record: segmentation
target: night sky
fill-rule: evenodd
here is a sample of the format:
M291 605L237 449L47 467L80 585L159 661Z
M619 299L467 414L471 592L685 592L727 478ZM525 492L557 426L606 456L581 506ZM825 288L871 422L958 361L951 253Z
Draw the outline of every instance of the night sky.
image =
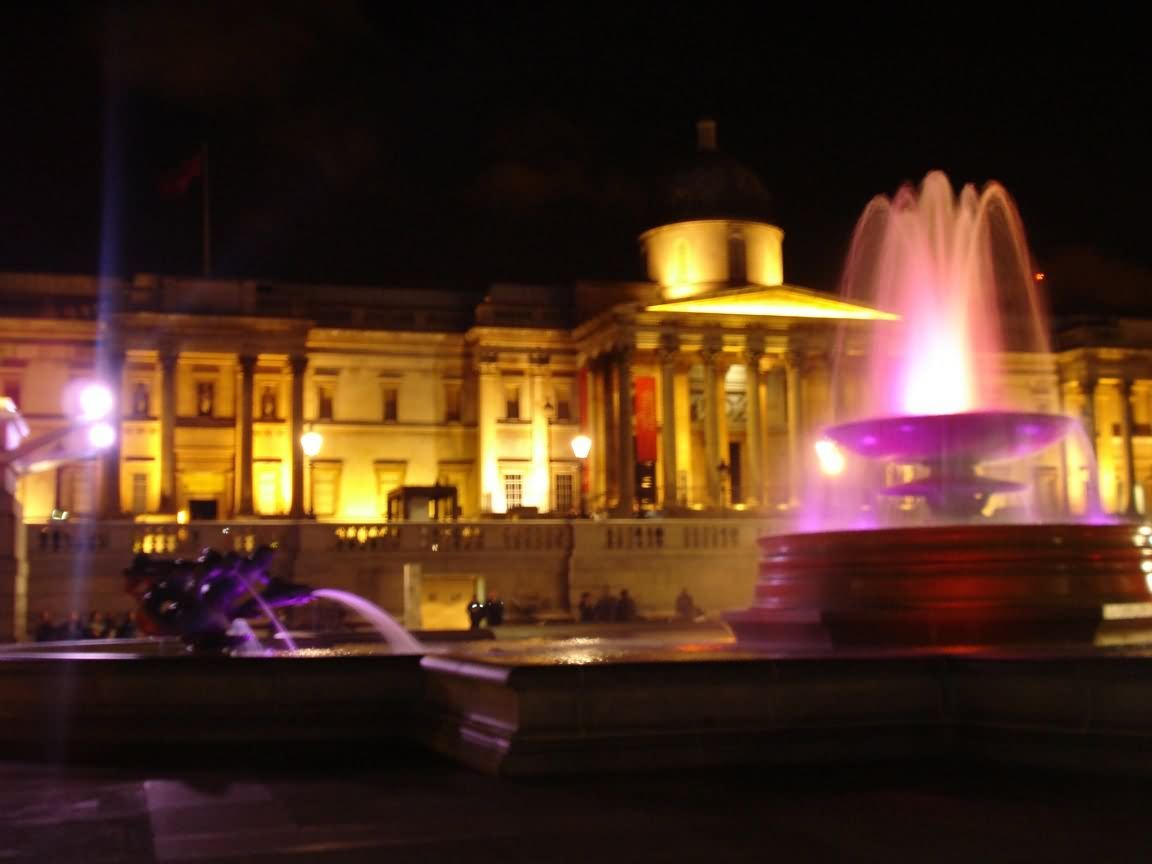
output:
M868 199L940 167L957 182L1001 181L1018 202L1033 251L1061 311L1123 311L1152 315L1152 271L1148 53L1143 29L1122 17L1057 18L1048 4L1015 25L1004 20L1003 7L957 9L948 19L906 11L891 21L871 11L848 15L812 5L804 17L766 4L758 14L711 2L689 12L672 5L501 4L492 10L437 4L235 2L47 3L2 12L0 50L5 122L0 147L0 268L13 271L197 273L199 266L199 186L174 199L161 194L164 177L206 144L211 182L216 274L228 276L429 286L643 276L636 235L651 224L651 203L663 175L694 152L694 122L703 115L718 121L720 147L757 171L774 197L776 221L785 231L785 277L794 284L834 290L852 226Z

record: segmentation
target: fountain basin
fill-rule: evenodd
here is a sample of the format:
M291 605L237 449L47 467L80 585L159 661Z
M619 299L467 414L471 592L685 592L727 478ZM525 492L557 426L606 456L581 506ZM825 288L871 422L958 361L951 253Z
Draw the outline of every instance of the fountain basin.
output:
M960 413L878 417L836 425L825 430L826 436L848 450L864 457L909 462L979 462L1022 458L1037 453L1065 437L1073 427L1076 419L1067 416L1032 412L997 411L975 411Z
M737 637L744 644L881 645L989 645L1034 643L1092 644L1103 640L1152 635L1152 600L1144 569L1147 537L1130 525L1046 524L1000 525L965 524L941 526L767 536L760 539L761 557L752 608L725 616Z

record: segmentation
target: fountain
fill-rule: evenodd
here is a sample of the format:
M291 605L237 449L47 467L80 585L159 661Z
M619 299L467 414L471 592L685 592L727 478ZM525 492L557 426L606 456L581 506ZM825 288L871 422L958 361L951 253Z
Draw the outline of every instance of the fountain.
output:
M899 314L900 321L879 323L869 334L840 333L833 395L844 419L825 429L817 446L824 472L812 471L803 533L761 538L762 557L753 608L728 616L741 643L953 645L1035 642L1090 642L1099 637L1105 617L1135 629L1147 625L1146 536L1100 513L1093 451L1077 419L1059 413L1044 309L1015 205L1004 189L994 182L979 192L969 184L956 196L947 177L935 171L920 184L871 201L858 222L845 270L842 294ZM1077 460L1089 478L1083 490L1054 495L1031 481L1042 473L1068 472ZM1049 381L1048 405L1028 404L1044 397L1014 391L1009 363L1023 357L1034 377Z
M363 616L385 640L393 653L423 654L424 646L386 612L360 596L332 589L315 589L268 575L275 548L264 546L247 556L205 549L195 561L161 558L139 553L124 572L127 591L137 599L136 621L144 635L179 637L193 654L253 653L253 634L247 620L260 617L267 620L290 652L298 649L292 636L281 623L274 610L306 604L325 599L336 602Z

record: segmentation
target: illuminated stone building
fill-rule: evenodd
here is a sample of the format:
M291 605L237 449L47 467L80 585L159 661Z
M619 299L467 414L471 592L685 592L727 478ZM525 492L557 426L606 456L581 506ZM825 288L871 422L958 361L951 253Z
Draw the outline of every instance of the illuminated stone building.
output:
M565 578L515 571L521 540L502 539L507 557L479 563L465 555L444 570L566 605L578 588L599 588L632 548L643 548L668 580L649 582L635 569L636 593L667 609L680 586L688 584L713 606L745 604L754 574L754 536L766 518L783 527L801 499L810 433L832 417L830 352L836 327L878 327L889 315L785 282L782 230L771 222L768 196L755 174L715 149L715 127L701 123L697 157L665 189L665 221L640 236L650 281L555 286L498 284L485 293L138 275L126 280L44 274L0 274L0 385L38 432L65 422L59 396L74 377L100 377L119 384L121 440L103 458L27 475L20 490L33 570L16 618L67 593L59 586L36 593L36 566L64 580L62 565L37 564L63 525L212 523L299 524L320 539L308 570L399 608L400 562L419 559L386 527L390 501L405 501L407 523L427 523L433 514L479 524L495 517L589 513L625 519L651 511L668 519L721 517L741 511L763 517L709 534L738 558L739 574L724 591L701 584L702 561L715 560L717 543L687 529L678 535L606 530L582 551L580 529L563 541L538 533L525 548L555 550ZM1035 410L1084 412L1101 458L1104 500L1110 510L1143 510L1152 479L1151 334L1125 324L1121 331L1074 331L1060 356L1014 358L1019 394ZM367 539L397 553L380 566L326 570L331 543ZM1073 468L1048 463L1036 469L1057 504L1080 495ZM192 539L152 540L132 528L130 548L108 548L108 562L123 561L133 551L189 549ZM594 442L585 464L574 456L570 441L582 432ZM299 442L308 429L324 436L320 451L308 458ZM453 535L456 549L479 548L476 534ZM442 506L437 490L454 489L455 515ZM437 551L441 543L421 534L420 549Z

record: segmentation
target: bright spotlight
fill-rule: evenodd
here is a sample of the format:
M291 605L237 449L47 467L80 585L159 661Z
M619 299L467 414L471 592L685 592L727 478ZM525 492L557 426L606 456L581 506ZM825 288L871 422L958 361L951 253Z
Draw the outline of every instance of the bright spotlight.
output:
M303 451L310 458L315 457L321 450L323 443L323 438L322 434L313 430L311 430L302 434L300 440Z
M85 421L92 421L101 419L109 415L113 407L113 398L111 390L105 385L97 383L91 383L84 386L79 395L79 402L81 419Z
M846 466L845 456L835 442L827 439L821 439L814 444L821 472L828 476L838 476L843 472Z
M88 429L88 439L89 443L93 448L100 449L105 449L111 446L116 440L116 434L112 426L107 423L96 423Z
M583 460L589 455L592 445L592 440L586 435L581 434L574 437L571 442L571 447L576 458Z

